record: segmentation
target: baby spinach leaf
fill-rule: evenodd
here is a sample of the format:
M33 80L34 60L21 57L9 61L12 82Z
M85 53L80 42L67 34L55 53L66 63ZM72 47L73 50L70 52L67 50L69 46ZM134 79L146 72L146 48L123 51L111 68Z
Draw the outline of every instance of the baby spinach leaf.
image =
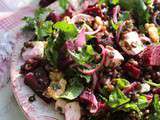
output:
M69 50L69 52L75 60L76 62L77 63L81 65L88 63L92 61L94 56L94 51L91 45L86 45L85 47L80 50L78 51L80 52L70 52Z
M136 105L138 104L132 103L129 103L125 104L122 110L128 112L133 111L133 110L137 112L138 114L140 111L140 110L138 106Z
M75 25L73 24L68 23L64 21L61 21L56 23L52 26L55 28L60 30L65 33L66 40L67 39L75 38L77 36L78 32L78 31Z
M36 23L35 19L31 17L24 17L22 20L26 22L26 24L23 28L24 31L28 31L31 30L31 31L35 29Z
M84 89L83 83L82 85L77 79L76 77L73 82L69 85L65 92L59 97L62 98L70 100L73 100L79 96Z
M119 107L120 106L130 101L130 99L126 96L124 94L119 88L117 88L109 95L109 99L108 104L109 105L113 108Z
M160 108L159 95L157 94L155 94L154 97L152 105L153 105L153 109L154 111L149 115L149 119L152 120L160 120Z
M148 108L148 102L146 96L142 95L138 98L138 99L137 103L136 103L140 110L141 108L142 110L146 108L147 106Z
M129 85L130 84L128 80L122 78L118 78L117 80L116 78L117 86L121 89L122 89Z
M45 21L47 16L52 10L48 8L40 8L36 10L34 16L35 14L35 20L40 21Z
M36 27L35 32L35 33L37 36L39 40L43 39L44 37L51 36L53 31L53 27L51 26L53 26L53 22L49 21L44 21L46 22L42 22L39 26L40 27Z
M160 113L160 108L159 95L155 94L154 97L153 104L155 112L156 112Z
M136 102L131 102L124 105L121 109L122 110L128 112L133 111L133 110L137 112L139 114L141 110L145 110L144 109L149 106L148 105L147 98L145 96L141 95L138 99L138 101Z
M145 0L146 4L148 5L152 4L153 1L151 0Z
M46 16L52 11L50 9L46 8L40 8L36 10L35 13L35 17L24 17L22 20L26 22L26 24L23 28L23 30L31 31L30 30L32 31L39 27L39 25L43 23L44 21L45 23Z

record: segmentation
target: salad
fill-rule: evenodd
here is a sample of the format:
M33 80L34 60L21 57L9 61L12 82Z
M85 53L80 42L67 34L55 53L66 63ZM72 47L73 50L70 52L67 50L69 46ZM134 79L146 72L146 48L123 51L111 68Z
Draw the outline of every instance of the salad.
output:
M48 104L54 102L55 104L55 109L60 111L65 116L65 120L160 120L160 37L160 0L83 0L77 1L78 6L71 4L69 0L58 0L60 7L63 12L59 13L53 11L52 4L54 4L55 0L40 0L40 6L35 12L34 17L24 17L23 19L26 23L23 29L24 33L33 32L33 37L27 42L25 42L21 52L22 57L25 62L21 67L21 73L24 77L24 83L28 86L40 97ZM33 96L29 97L29 101L33 102L36 98L34 94Z

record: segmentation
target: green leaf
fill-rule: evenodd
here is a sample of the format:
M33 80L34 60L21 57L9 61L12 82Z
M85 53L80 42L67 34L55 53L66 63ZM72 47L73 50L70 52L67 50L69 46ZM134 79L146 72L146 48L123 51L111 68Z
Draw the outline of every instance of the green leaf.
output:
M108 104L109 105L113 108L119 107L120 106L130 101L130 99L126 96L124 94L119 88L117 88L109 95L109 99Z
M149 120L160 120L160 101L159 103L160 99L159 101L159 95L155 94L154 97L152 105L153 105L153 110L154 110L149 116Z
M142 96L139 97L137 102L133 102L125 104L120 110L122 110L126 112L130 112L134 110L135 111L140 115L139 112L140 114L141 110L143 110L148 107L149 103L148 105L147 98L146 97L142 95Z
M86 48L86 52L90 55L94 55L94 51L92 45L87 45Z
M74 24L70 24L64 21L61 21L56 23L52 26L55 28L60 30L64 32L65 34L66 39L67 39L71 38L69 39L74 38L78 35L78 31L75 25Z
M131 12L127 11L125 12L121 14L120 13L119 19L120 21L124 21L128 19L129 19L130 15L130 13Z
M53 27L53 22L49 21L45 21L47 22L42 22L39 26L38 28L37 26L35 32L38 38L39 39L43 39L44 37L51 36L53 31L52 25Z
M40 8L36 10L35 13L35 19L38 21L45 21L47 16L52 10L48 8Z
M120 21L117 23L115 24L111 19L111 24L113 29L117 31L119 27L122 23L122 21Z
M28 30L26 31L30 30L34 30L36 25L36 22L34 18L30 17L24 17L22 20L26 22L26 24L23 28L23 30Z
M152 0L145 0L146 4L149 5L153 3Z
M147 7L144 2L144 0L120 0L120 5L123 6L121 7L130 11L134 14L134 18L136 19L140 26L140 24L142 24L147 23L145 22L149 21L149 17L150 17L148 12L147 11Z
M153 104L155 112L156 112L160 113L160 101L159 103L160 99L159 101L159 95L155 94L154 97Z
M59 0L59 4L65 11L67 8L68 4L68 0Z
M61 47L64 43L66 41L64 33L60 31L57 31L53 34L55 34L54 36L56 37L52 37L52 36L47 38L48 43L45 49L45 55L47 59L47 61L48 59L50 63L56 67L57 67L59 52L59 51Z
M93 38L95 38L95 36L91 35L86 35L86 39L89 40Z
M94 51L91 45L86 45L85 47L80 50L78 51L80 52L73 52L69 51L69 52L72 56L73 58L76 62L77 63L81 65L88 63L90 63L94 58Z
M61 98L68 99L69 100L73 100L79 96L84 89L84 88L83 84L80 83L76 77L75 80L70 84L66 90L60 97Z
M117 85L120 89L124 89L126 86L130 85L129 81L125 79L121 78L117 78L119 79L116 79L117 83Z
M82 74L80 74L80 77L86 80L87 83L90 83L91 79L91 76L86 75Z
M148 108L148 102L146 96L143 95L139 97L137 103L137 107L138 105L139 109L143 109L142 110L146 108L147 106Z
M151 81L153 80L148 80L150 81L145 81L145 82L154 87L160 88L160 84L158 84Z
M129 112L133 110L137 112L138 113L140 113L140 110L138 106L136 105L138 104L132 103L128 103L124 105L123 110L124 111Z
M116 5L119 4L119 0L110 0L110 4Z
M33 17L24 17L22 20L26 22L26 24L23 29L24 30L30 31L31 30L32 31L36 29L39 29L39 25L40 27L42 23L43 25L46 21L45 22L47 15L52 11L50 9L46 8L40 8L36 10L35 13L35 17L31 18Z
M54 46L55 46L54 40L53 39L49 37L47 40L48 42L45 49L45 55L47 59L52 65L56 66L57 64L58 56L58 52L56 51ZM56 40L56 39L55 38L55 40Z
M99 0L98 4L99 3L100 4L105 3L109 0Z

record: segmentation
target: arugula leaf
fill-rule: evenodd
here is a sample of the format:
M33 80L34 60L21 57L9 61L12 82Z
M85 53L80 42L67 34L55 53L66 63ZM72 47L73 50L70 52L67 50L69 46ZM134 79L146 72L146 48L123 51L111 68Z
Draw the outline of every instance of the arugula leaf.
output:
M151 80L147 81L144 81L147 83L152 86L159 88L160 88L160 84L155 83Z
M40 8L36 10L34 16L35 16L35 20L40 21L45 21L45 20L47 16L52 10L48 8Z
M94 51L91 45L86 45L85 47L80 50L78 51L80 52L74 52L74 53L70 51L69 52L73 57L78 64L82 65L88 63L92 61L94 56Z
M23 29L24 30L28 30L26 31L30 30L34 30L38 27L39 23L45 22L46 16L52 11L50 9L46 8L40 8L35 11L35 16L34 14L35 17L34 18L30 17L24 17L22 20L26 22L26 24Z
M119 79L116 79L117 85L120 89L122 89L129 85L130 85L129 81L125 79L121 78L117 78Z
M37 36L39 40L43 39L44 37L51 36L53 31L53 27L51 26L53 26L53 22L49 21L45 21L47 22L43 22L38 26L40 27L36 27L35 32L35 33Z
M78 32L78 31L75 25L74 24L70 24L64 21L61 21L56 23L52 26L55 28L60 30L64 32L65 34L66 39L75 38L77 36Z
M52 34L53 28L52 30L53 23L50 21L45 21L46 17L51 11L50 9L46 8L40 8L35 11L35 16L34 18L30 17L25 17L21 20L23 20L27 23L26 24L23 28L24 31L35 31L35 33L37 36L38 40L43 40L45 36L46 37L49 36Z
M26 24L23 28L24 31L28 31L31 30L31 31L35 29L36 23L35 19L31 17L24 17L22 20L26 22Z
M156 112L160 113L160 107L159 96L160 95L156 94L154 96L153 106L154 106L155 113Z
M78 78L73 78L75 79L71 82L73 83L70 83L70 84L66 90L60 97L61 98L68 99L69 100L73 100L79 96L84 89L83 83L82 85L80 82L76 79Z
M109 99L108 104L109 105L113 108L119 107L120 106L130 101L130 99L126 96L124 94L119 88L117 88L109 95Z
M52 36L56 36L55 38L51 37L49 37L47 41L48 41L48 43L46 47L45 54L47 58L51 63L52 64L55 66L56 66L58 61L59 51L61 47L65 42L66 40L74 38L77 36L78 32L76 28L73 24L66 23L65 21L60 21L62 22L58 22L53 25L52 25L49 27L53 26L52 34L50 35L54 34L56 34ZM52 29L43 29L45 30L41 32L44 33L41 35L45 36L47 34L45 33L50 34L51 30ZM55 30L54 29L54 28L58 29L57 31ZM46 27L48 25L47 23ZM55 33L53 32L56 31Z
M136 105L138 104L132 103L129 103L125 104L122 110L128 112L130 112L132 110L137 111L135 112L140 113L140 110L138 106Z
M152 120L160 120L160 107L159 96L160 95L156 94L154 96L153 104L152 102L153 108L154 111L149 115L149 119Z
M148 102L146 96L142 95L138 98L138 99L137 103L136 103L140 110L141 108L142 110L146 108L147 106L148 108Z
M138 114L136 114L140 117L142 117L141 113L140 115L141 110L144 110L147 106L148 108L149 103L148 105L147 98L146 97L142 95L142 96L139 97L137 102L134 102L128 103L121 107L120 110L122 110L126 112L136 111Z
M53 38L49 37L47 40L48 42L45 49L45 55L47 59L52 65L56 66L57 65L58 55L57 49L56 51L55 49L56 43L55 42L57 38Z
M59 0L59 4L64 10L67 9L68 4L68 0Z
M46 46L45 51L45 55L47 59L48 59L50 63L56 67L57 67L59 52L59 51L61 47L64 43L66 41L65 36L65 34L63 32L59 31L55 31L53 32L54 36L54 37L52 36L47 38L48 44Z

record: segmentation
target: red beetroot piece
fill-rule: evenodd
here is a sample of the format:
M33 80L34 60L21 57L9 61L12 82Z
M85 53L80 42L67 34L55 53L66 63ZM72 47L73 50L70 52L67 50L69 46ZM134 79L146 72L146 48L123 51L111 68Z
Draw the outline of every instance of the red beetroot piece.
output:
M98 102L94 94L91 90L87 90L83 92L80 96L80 101L83 103L87 104L89 106L87 106L91 114L92 113L97 113L98 109L99 109Z
M123 90L123 93L127 95L130 93L134 92L135 90L139 90L141 85L140 84L139 82L133 82L132 84L127 87Z
M135 66L135 65L130 63L126 63L124 67L124 68L130 76L136 79L138 79L140 76L141 72L140 68L137 67L139 66Z
M140 56L140 57L142 61L143 65L148 66L148 65L151 66L160 66L160 45L155 45L157 46L151 45L153 46L149 46L144 50L145 51L141 53Z

